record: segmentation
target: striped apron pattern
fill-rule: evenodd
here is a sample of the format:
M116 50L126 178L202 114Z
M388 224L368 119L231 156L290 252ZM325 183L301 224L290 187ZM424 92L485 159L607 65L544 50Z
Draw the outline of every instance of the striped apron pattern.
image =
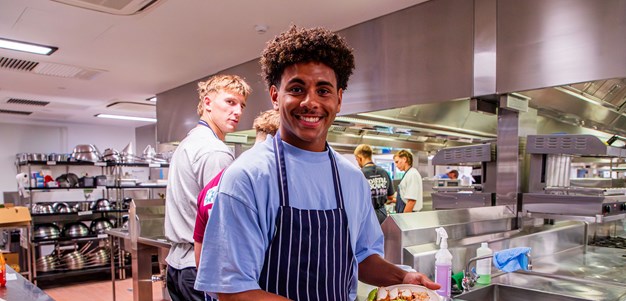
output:
M264 263L259 281L260 287L266 291L280 295L293 300L349 300L349 292L353 274L353 264L356 260L351 247L348 224L335 157L327 144L331 165L335 196L338 208L330 210L306 210L295 208L290 206L283 146L279 132L274 139L274 149L277 168L280 204L276 220L276 227L275 234L266 253Z

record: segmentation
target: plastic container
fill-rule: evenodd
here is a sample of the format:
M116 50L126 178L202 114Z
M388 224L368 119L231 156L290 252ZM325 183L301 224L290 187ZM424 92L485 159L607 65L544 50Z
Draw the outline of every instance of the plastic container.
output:
M476 282L479 284L487 285L491 283L491 257L486 259L482 259L477 261L476 266L476 271L479 277ZM492 255L493 251L489 248L487 243L483 242L480 248L478 248L476 252L478 257L483 256Z
M451 285L452 255L448 249L447 240L448 236L446 230L442 227L436 228L437 236L437 243L440 247L435 256L436 259L435 264L435 282L441 285L441 288L436 292L441 296L446 298L450 298L451 294Z

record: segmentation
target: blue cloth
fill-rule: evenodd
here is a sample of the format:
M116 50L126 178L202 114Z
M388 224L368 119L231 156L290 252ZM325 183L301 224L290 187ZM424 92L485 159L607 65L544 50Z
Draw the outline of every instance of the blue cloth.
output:
M219 185L217 198L207 225L195 288L213 294L217 292L232 293L261 288L258 283L264 262L265 254L275 233L275 221L280 207L276 168L271 135L264 142L256 144L252 149L243 153L224 173ZM350 282L350 299L356 299L358 263L373 254L382 255L384 239L381 228L371 205L370 187L363 174L357 167L340 154L334 153L341 182L350 234L350 244L357 260L352 263L353 276ZM290 205L296 208L310 210L327 210L337 208L330 161L327 151L321 152L309 152L284 143Z
M531 248L525 247L518 247L495 252L493 258L493 263L495 267L504 272L511 272L522 269L523 270L528 270L528 259L527 254L530 252Z

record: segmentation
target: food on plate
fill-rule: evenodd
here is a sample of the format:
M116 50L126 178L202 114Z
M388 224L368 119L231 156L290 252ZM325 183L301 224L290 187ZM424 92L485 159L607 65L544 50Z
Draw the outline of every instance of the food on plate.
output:
M424 291L419 291L413 290L409 288L399 288L395 287L391 289L388 289L384 287L380 287L371 291L368 295L367 301L435 301L430 298L428 292Z

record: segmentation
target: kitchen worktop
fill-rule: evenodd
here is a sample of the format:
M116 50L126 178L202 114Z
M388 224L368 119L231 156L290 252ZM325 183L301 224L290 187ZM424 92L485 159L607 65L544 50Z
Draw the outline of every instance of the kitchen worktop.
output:
M39 288L19 274L8 265L6 265L6 269L7 278L6 287L0 287L0 300L5 300L10 301L14 300L27 301L55 301Z

